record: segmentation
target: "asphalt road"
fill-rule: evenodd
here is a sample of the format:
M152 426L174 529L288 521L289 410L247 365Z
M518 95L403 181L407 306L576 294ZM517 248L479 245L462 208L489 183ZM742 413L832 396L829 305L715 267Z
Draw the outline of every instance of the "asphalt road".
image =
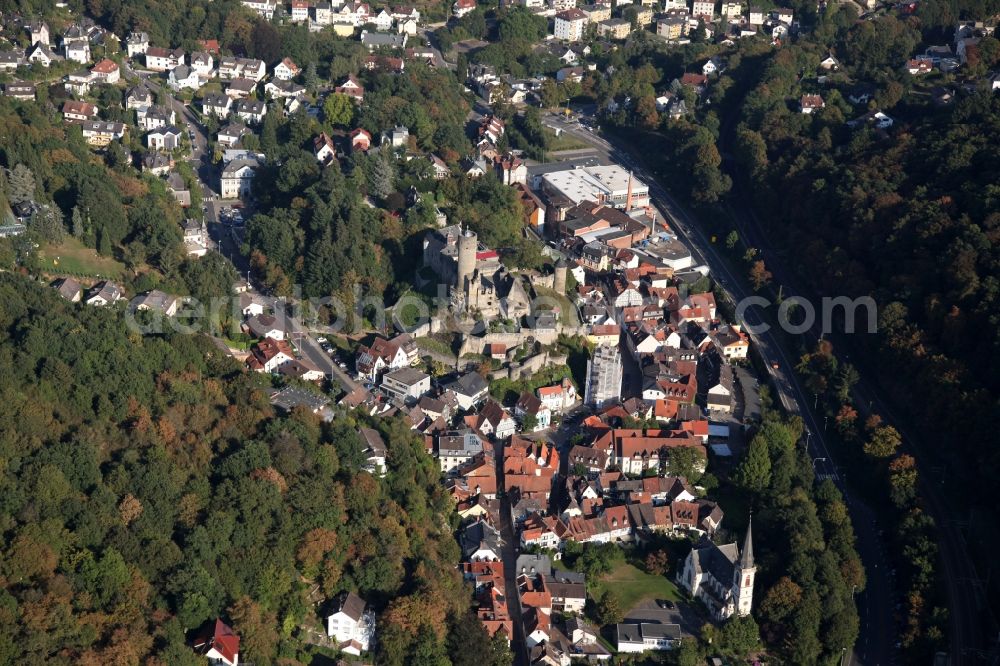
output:
M803 417L808 433L806 444L818 476L832 479L845 497L857 536L858 550L867 572L870 583L859 600L862 605L859 638L851 654L845 656L845 663L884 665L891 664L895 629L891 624L893 600L890 580L884 574L889 568L873 512L851 493L838 473L835 461L824 440L822 429L808 406L813 396L807 394L792 369L795 365L771 332L751 333L751 338L765 362L781 403L787 412ZM737 304L749 295L740 279L732 274L692 215L675 201L645 168L627 151L575 123L556 117L547 117L544 122L551 127L557 127L595 148L604 160L617 162L635 172L636 176L649 185L652 203L670 223L672 228L689 248L696 263L708 265L716 280ZM744 310L744 323L751 327L760 326L764 320L756 305Z

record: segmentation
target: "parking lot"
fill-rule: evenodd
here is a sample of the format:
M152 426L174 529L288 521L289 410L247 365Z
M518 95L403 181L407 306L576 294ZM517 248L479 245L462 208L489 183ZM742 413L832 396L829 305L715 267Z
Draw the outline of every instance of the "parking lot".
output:
M706 620L697 613L690 604L683 602L666 602L673 603L673 608L661 608L656 599L647 599L637 604L625 614L625 622L649 622L665 624L678 624L685 635L700 635L700 630Z

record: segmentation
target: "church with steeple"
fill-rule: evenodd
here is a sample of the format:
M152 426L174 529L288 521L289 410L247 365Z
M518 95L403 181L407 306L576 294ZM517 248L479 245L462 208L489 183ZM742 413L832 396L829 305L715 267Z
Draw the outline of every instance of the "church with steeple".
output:
M695 598L701 600L708 608L717 621L725 620L736 614L743 616L750 614L752 605L753 589L756 571L753 554L751 525L749 523L742 550L734 543L719 546L705 538L689 552L682 570L677 577L677 582Z

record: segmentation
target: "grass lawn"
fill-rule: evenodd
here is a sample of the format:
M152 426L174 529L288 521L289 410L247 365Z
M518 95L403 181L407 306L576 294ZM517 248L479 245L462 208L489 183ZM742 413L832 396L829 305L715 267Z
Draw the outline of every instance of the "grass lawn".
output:
M598 599L606 589L611 589L617 594L621 602L621 608L626 612L641 602L648 599L665 599L675 601L681 601L682 597L674 584L664 576L651 575L626 562L620 564L610 573L602 577L595 587L593 596Z
M568 150L576 150L586 148L589 146L568 133L562 132L558 137L552 129L546 128L546 134L548 138L548 144L547 151L554 152Z
M125 271L125 266L112 258L99 255L95 250L83 246L76 238L67 237L60 245L49 245L39 250L38 257L39 265L42 270L53 273L65 273L82 276L88 276L106 278L118 280Z

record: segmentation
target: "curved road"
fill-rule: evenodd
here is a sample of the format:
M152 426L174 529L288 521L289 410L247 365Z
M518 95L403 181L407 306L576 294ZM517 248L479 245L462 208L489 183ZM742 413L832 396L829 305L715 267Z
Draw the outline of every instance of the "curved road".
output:
M834 460L823 438L823 431L816 417L808 407L812 396L807 394L792 369L795 365L770 331L750 335L766 364L783 406L786 410L803 418L808 432L807 443L817 475L832 479L847 501L857 538L857 547L868 575L868 585L859 597L860 630L858 640L851 653L845 655L844 663L887 665L892 663L893 637L897 632L892 625L892 593L890 577L884 574L889 568L873 511L851 494L844 481L838 474ZM603 156L633 170L637 176L649 185L652 203L668 218L673 229L689 248L696 262L708 265L719 284L738 303L749 295L741 279L733 275L693 216L673 199L651 174L622 146L616 146L575 123L546 118L546 124L562 129L590 145ZM743 321L751 328L765 323L756 305L743 310Z

